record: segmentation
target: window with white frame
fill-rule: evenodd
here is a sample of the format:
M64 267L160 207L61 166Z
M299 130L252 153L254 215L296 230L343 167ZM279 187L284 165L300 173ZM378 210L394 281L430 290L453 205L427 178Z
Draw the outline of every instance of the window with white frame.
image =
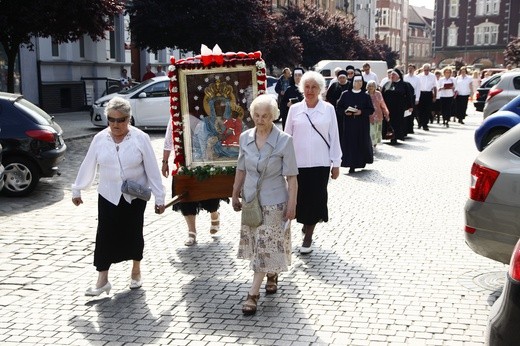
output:
M476 15L478 16L482 16L495 15L499 14L500 4L500 0L476 0Z
M387 8L383 8L381 12L380 25L383 26L388 26L389 22L389 11Z
M479 25L475 26L475 39L474 45L493 45L497 44L498 40L498 33L499 25L490 22L486 22Z
M448 29L447 46L451 46L452 47L457 45L458 32L458 28L452 23L450 27Z
M460 0L449 0L449 16L450 18L454 18L458 17L459 1Z

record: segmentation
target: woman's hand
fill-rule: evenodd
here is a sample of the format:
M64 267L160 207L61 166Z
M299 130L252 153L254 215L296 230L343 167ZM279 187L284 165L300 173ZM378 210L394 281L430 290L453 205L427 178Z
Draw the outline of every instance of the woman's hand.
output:
M241 211L242 205L238 197L232 197L232 206L235 212L236 211Z
M333 179L337 179L339 175L340 170L339 167L333 167L331 171L331 178Z
M161 170L162 174L165 178L168 178L169 174L169 166L167 161L165 162L163 161Z
M284 220L291 220L295 219L296 215L296 208L294 207L287 206L287 208L284 215Z
M83 204L82 198L80 197L74 197L76 198L72 198L72 203L76 206L80 206L78 205Z
M162 214L165 210L165 206L163 205L155 205L155 213L158 214Z

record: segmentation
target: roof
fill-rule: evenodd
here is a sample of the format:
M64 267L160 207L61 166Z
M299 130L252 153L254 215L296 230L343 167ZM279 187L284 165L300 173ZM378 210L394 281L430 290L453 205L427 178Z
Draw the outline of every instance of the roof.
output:
M428 9L424 7L410 6L409 5L408 16L408 21L410 25L416 24L415 25L431 26L433 18L433 10Z

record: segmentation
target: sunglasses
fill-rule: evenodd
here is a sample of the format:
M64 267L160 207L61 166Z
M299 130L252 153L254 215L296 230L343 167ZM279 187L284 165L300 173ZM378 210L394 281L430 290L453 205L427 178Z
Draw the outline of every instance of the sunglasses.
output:
M125 122L128 118L128 117L115 118L108 116L107 117L108 122L115 123L113 122L117 123L121 123Z

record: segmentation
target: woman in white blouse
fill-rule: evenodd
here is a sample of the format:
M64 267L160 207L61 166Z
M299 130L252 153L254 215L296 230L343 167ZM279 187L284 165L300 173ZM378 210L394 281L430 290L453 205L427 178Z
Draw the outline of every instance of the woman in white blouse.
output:
M296 220L303 225L304 240L299 253L306 254L312 251L311 247L313 234L317 222L328 222L327 198L327 184L330 175L333 180L339 176L339 169L342 157L335 108L329 103L322 100L321 96L325 86L325 81L322 75L314 71L308 71L303 75L299 85L300 90L304 95L304 100L291 106L289 110L285 131L293 137L294 146L299 173L298 178L298 191L296 213Z
M149 137L146 133L129 125L131 110L129 102L121 97L115 97L109 101L105 110L109 126L94 137L79 170L76 180L72 187L72 203L77 206L83 203L80 191L92 185L97 171L99 172L98 199L98 222L93 264L98 272L97 284L84 293L88 296L97 296L104 292L109 293L112 287L108 279L108 272L111 264L133 259L130 288L134 289L142 286L140 263L143 257L144 242L143 231L144 213L147 201L121 193L123 178L150 187L155 198L155 211L159 214L164 212L165 191L162 185L161 175Z
M452 114L453 105L455 93L455 80L452 76L452 72L451 68L447 67L443 69L443 76L438 80L437 84L438 93L440 97L441 107L441 113L443 117L443 124L447 127L449 127L449 121Z

